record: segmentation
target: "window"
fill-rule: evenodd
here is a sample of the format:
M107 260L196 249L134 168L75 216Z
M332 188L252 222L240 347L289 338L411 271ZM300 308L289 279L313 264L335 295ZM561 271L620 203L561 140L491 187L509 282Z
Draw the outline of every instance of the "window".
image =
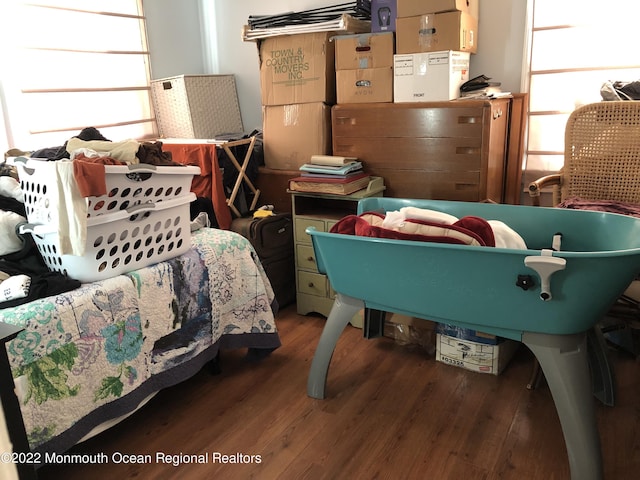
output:
M577 107L583 104L601 101L600 88L605 81L634 81L640 79L640 56L637 51L637 23L640 17L640 3L635 0L621 0L609 3L593 0L529 0L530 28L528 70L529 111L528 136L524 185L547 173L557 172L563 166L564 128L569 114Z
M4 0L0 5L0 26L2 62L0 73L0 97L6 135L0 134L0 147L32 150L61 145L85 127L94 126L107 138L116 141L132 138L141 139L155 135L155 125L151 106L149 56L146 40L145 20L141 0L55 0L31 3L17 0Z

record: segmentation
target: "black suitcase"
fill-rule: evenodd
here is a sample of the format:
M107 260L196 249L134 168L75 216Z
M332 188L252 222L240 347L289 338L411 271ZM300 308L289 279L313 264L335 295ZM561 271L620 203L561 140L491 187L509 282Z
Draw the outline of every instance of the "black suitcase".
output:
M292 214L288 213L280 213L275 215L259 218L247 217L237 218L232 221L231 230L240 234L249 240L254 248L262 264L269 279L280 307L283 307L295 301L295 269Z

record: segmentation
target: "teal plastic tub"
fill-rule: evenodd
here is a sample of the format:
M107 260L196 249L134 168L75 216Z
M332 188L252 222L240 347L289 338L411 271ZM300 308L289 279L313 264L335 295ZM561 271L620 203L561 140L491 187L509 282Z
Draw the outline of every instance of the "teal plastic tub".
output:
M384 311L397 312L522 341L538 359L555 403L565 439L572 480L601 480L603 472L599 435L592 392L593 384L590 372L588 333L640 272L640 219L609 213L551 208L428 200L415 200L375 197L359 200L358 212L387 212L410 206L441 211L459 218L470 215L503 222L522 236L528 249L521 250L363 237L307 230L312 238L319 271L326 274L337 295L314 354L307 383L307 394L313 398L324 398L330 362L342 331L357 312L365 307ZM607 355L600 350L600 358Z
M472 329L521 341L533 352L539 362L553 396L565 439L572 480L601 480L603 468L592 390L587 334L640 272L640 219L616 214L587 211L493 204L386 198L376 197L359 200L358 213L394 211L406 206L437 210L459 218L470 215L503 222L523 237L527 250L372 238L307 230L312 239L319 271L326 274L337 295L314 354L307 384L307 394L313 398L324 398L329 366L340 335L353 316L364 307L400 313Z
M487 247L384 239L327 233L308 229L312 239L319 271L326 274L335 291L363 301L368 308L391 311L474 329L520 341L524 331L554 334L571 334L588 330L599 320L640 271L640 219L621 215L589 211L479 203L402 199L377 197L360 200L357 213L372 211L385 212L411 206L445 212L459 218L469 215L503 222L522 236L528 246L527 251ZM551 300L541 300L541 280L536 271L525 265L525 258L541 255L543 249L552 249L553 236L562 233L561 249L551 255L566 260L565 268L552 274L549 280ZM533 279L534 285L527 289L517 285L519 276L528 276Z

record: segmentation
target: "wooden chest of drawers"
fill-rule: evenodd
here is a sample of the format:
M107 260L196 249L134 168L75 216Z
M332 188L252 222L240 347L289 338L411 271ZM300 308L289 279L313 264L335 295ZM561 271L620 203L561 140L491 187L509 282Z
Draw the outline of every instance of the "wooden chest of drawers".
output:
M384 196L467 201L491 200L500 203L504 201L510 99L505 98L488 101L482 100L418 103L339 104L332 107L333 155L358 157L363 163L366 170L373 175L383 177L387 189Z

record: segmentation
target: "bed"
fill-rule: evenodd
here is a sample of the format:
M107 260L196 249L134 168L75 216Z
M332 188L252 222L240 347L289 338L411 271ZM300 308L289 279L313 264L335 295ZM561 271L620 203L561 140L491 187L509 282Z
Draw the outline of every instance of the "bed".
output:
M0 310L0 322L24 328L6 347L30 450L43 456L47 452L62 453L84 438L100 430L104 424L132 413L156 392L187 379L216 357L221 349L246 348L249 358L262 358L281 345L274 318L277 307L272 289L254 250L245 238L231 231L209 228L202 228L192 233L190 249L177 257L107 279L83 284L74 290Z

